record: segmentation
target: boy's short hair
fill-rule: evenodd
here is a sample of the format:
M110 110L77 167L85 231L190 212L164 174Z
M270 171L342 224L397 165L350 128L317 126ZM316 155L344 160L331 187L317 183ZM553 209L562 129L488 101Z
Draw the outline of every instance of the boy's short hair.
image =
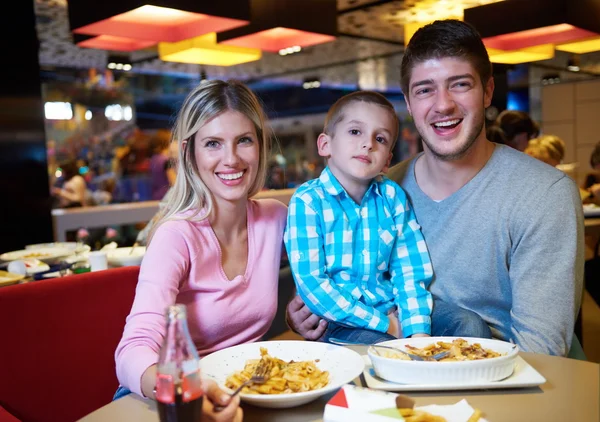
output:
M479 34L473 26L465 22L453 19L439 20L419 28L410 40L405 50L401 65L401 87L404 95L408 97L410 80L413 68L418 64L431 59L454 58L460 58L469 61L479 74L482 83L484 86L492 75L492 66L487 51Z
M392 135L392 139L390 143L390 151L392 150L398 137L399 131L399 120L394 108L390 101L386 97L379 93L372 91L357 91L350 94L343 96L334 103L329 110L325 119L324 129L324 133L330 136L334 136L336 127L344 118L344 110L351 104L358 102L363 102L369 104L374 104L382 107L392 115L395 123L395 131Z

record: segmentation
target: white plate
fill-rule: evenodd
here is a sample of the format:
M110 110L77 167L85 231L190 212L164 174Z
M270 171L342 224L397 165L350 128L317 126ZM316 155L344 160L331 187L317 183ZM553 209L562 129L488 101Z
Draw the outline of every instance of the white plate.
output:
M499 381L468 383L438 384L404 384L389 382L378 377L375 373L368 356L364 355L366 365L364 373L365 380L368 387L374 389L398 392L405 391L434 391L457 390L494 389L535 387L545 383L546 379L520 356L517 356L513 373L509 377Z
M492 350L501 354L502 356L486 359L462 361L417 361L396 359L377 355L371 347L366 351L378 376L389 381L409 384L420 383L424 384L461 383L468 383L486 381L496 381L510 376L514 369L514 363L518 353L518 346L508 342L492 339L461 337L460 338L471 344L479 343L483 348ZM418 338L399 339L382 342L379 344L392 346L408 351L406 345L422 348L440 341L450 343L459 337L422 337Z
M271 408L287 408L301 405L310 402L327 393L331 392L352 381L364 371L364 362L361 356L352 350L344 347L321 342L291 341L269 341L244 344L217 351L205 357L201 361L203 375L214 380L227 391L232 391L225 387L226 378L235 372L243 369L247 360L260 358L260 347L267 348L269 355L287 361L319 360L316 364L319 369L329 372L329 384L321 389L311 391L287 394L266 395L240 393L241 400L255 406Z
M15 284L17 283L25 277L24 275L12 273L6 271L0 270L0 287Z
M131 254L131 247L123 247L115 249L110 249L106 251L107 255L107 260L109 265L114 267L131 266L140 266L146 251L146 247L142 246L136 246Z
M584 204L583 207L584 216L587 217L600 217L600 207L594 204Z
M61 259L73 254L72 249L55 247L45 248L39 247L41 248L19 250L5 253L0 256L0 260L8 261L23 260L33 258L37 259L48 264L58 263Z
M73 252L77 252L81 253L84 252L88 252L92 249L89 245L83 244L80 245L76 242L52 242L48 243L43 243L27 245L26 244L25 249L56 248L60 248L69 249Z

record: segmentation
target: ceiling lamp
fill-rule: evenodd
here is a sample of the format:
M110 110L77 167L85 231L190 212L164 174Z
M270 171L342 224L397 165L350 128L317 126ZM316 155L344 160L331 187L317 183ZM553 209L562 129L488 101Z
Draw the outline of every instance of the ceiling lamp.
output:
M594 37L575 42L560 44L555 47L558 50L569 52L577 54L583 54L592 52L596 51L600 51L600 37Z
M171 0L167 2L150 0L146 2L131 0L108 1L95 4L92 8L87 0L68 0L68 7L70 28L74 33L98 36L109 36L156 42L175 42L212 32L228 30L248 24L250 15L249 0L207 1ZM168 3L169 7L161 7Z
M201 64L205 65L228 66L259 60L262 55L261 50L223 45L218 45L216 42L217 37L216 32L175 43L159 43L158 48L159 58L164 61Z
M150 47L156 44L154 41L147 41L129 38L110 36L111 35L90 36L79 34L73 34L73 39L75 44L80 47L96 49L129 52Z
M333 41L337 34L337 9L336 0L250 0L251 23L246 26L217 33L217 43L226 45L250 48L256 48L275 53L294 46L306 47L317 44Z
M488 54L491 62L505 64L516 64L552 59L554 56L554 46L551 44L543 45L513 50L501 50L487 47Z
M554 0L550 2L546 0L510 0L464 9L464 20L474 26L479 32L488 48L504 50L517 50L547 44L565 44L600 35L600 1L580 0Z

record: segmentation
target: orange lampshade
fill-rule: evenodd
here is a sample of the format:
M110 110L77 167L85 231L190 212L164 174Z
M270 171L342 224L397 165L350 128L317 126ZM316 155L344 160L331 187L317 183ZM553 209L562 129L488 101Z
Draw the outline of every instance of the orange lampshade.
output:
M336 0L250 0L251 13L252 19L250 25L217 33L217 43L226 45L250 48L255 48L276 53L283 49L295 46L305 47L317 44L333 41L337 34L337 9Z
M163 7L166 2L150 1L145 4L132 0L121 0L114 2L103 2L91 8L89 2L82 0L68 0L70 26L73 33L99 36L103 35L147 41L151 41L155 44L159 42L175 42L212 32L228 30L242 26L247 25L250 17L248 0L208 1L198 1L170 0L167 4L171 7Z

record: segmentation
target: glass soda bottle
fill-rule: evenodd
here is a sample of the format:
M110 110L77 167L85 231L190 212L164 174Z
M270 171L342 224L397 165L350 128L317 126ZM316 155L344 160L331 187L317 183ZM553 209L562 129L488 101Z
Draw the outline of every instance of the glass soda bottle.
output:
M176 304L168 307L166 314L167 325L165 337L160 353L157 369L156 392L155 394L159 416L161 422L200 422L202 417L202 410L203 392L201 383L200 360L188 330L186 308L183 304Z

